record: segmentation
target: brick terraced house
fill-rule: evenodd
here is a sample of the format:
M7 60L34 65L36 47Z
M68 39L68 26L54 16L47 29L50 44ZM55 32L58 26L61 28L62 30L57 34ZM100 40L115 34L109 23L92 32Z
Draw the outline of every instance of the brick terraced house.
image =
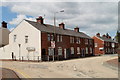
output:
M57 59L65 59L76 58L90 56L94 55L94 40L90 37L84 33L83 32L79 32L79 28L77 27L73 29L75 30L70 30L65 28L65 24L63 23L59 24L59 27L55 26L57 27L48 24L44 24L44 20L40 15L40 17L35 20L37 20L36 22L27 20L23 20L10 34L10 40L9 42L11 47L11 51L10 53L14 54L15 57L16 55L16 59L29 60L38 60L36 59L43 60L52 60L54 56L55 61Z
M108 33L105 35L100 36L100 33L97 33L96 36L93 37L95 46L95 55L108 54L112 54L116 53L116 49L118 48L118 43L116 41L112 40L111 35L110 37Z

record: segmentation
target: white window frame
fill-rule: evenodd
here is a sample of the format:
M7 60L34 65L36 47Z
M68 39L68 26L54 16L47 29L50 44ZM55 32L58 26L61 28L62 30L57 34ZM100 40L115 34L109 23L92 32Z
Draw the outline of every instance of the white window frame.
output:
M13 41L16 42L17 36L18 35L14 35L13 37Z
M50 41L50 34L48 32L48 41Z
M55 40L54 39L54 35L52 33L51 35L51 41Z
M60 47L58 47L58 55L62 55L62 48Z
M77 47L77 54L80 54L80 47Z
M57 38L57 42L61 41L58 39L60 38L58 33Z
M90 53L93 53L93 50L90 46Z
M98 43L95 43L95 47L98 47Z
M62 42L62 35L60 35L60 42Z
M28 43L28 36L25 36L25 43Z
M86 47L86 54L88 54L88 47Z
M85 39L85 44L88 44L88 39Z
M71 54L74 54L74 47L71 47Z
M48 49L48 54L49 56L53 55L54 51L54 49L50 47Z

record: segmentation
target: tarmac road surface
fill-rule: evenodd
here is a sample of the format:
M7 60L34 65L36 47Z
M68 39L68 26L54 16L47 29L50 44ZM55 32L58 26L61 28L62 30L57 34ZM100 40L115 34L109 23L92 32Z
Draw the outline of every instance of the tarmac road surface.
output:
M12 70L5 68L0 68L0 69L2 72L2 80L21 80L17 74Z

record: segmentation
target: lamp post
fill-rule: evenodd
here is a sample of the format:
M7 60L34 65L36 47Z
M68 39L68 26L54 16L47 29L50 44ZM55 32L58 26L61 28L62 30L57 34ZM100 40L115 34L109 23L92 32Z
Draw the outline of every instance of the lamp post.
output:
M58 12L54 12L54 45L56 46L55 32L56 22L56 13L63 12L65 11L63 10L62 10ZM53 60L54 62L55 51L55 47L54 48L53 56Z
M20 50L21 44L18 44L19 48L19 61L20 59L21 54Z

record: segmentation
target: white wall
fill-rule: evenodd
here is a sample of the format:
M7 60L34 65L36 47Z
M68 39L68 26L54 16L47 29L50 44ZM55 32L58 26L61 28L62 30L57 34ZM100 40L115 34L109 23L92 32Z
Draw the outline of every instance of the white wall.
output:
M10 52L10 48L9 45L7 45L5 46L0 48L0 59L12 59Z
M25 61L26 60L28 59L28 55L29 55L29 59L32 59L33 61L33 55L35 56L35 60L36 58L37 60L39 55L41 59L41 32L37 29L24 20L9 34L9 48L10 46L8 54L9 54L11 55L13 51L17 59L19 59L19 48L18 44L21 44L20 51L20 55L24 57ZM33 47L35 48L35 52L31 52L29 54L26 48L28 47ZM28 43L25 43L25 36L28 36ZM15 43L14 41L14 37L12 36L17 35L17 38Z

